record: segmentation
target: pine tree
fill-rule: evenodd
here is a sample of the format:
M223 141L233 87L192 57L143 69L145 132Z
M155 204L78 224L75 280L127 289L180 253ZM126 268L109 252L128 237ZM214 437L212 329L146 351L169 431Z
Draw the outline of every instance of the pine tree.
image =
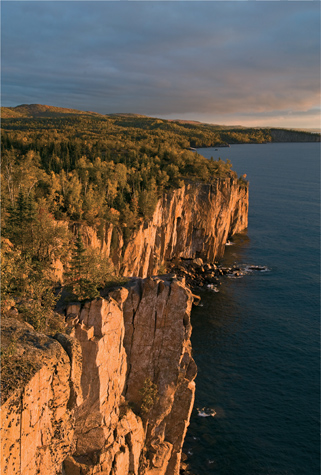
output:
M18 249L25 253L32 250L33 240L33 227L37 219L35 202L32 196L30 195L26 197L22 191L20 191L14 206L9 207L8 211L9 213L5 233L9 238L12 243L18 247Z
M75 247L73 252L70 269L73 279L78 279L84 276L86 266L85 249L83 242L82 237L80 233L78 233L75 243Z
M72 256L69 272L65 272L65 279L66 287L72 292L73 296L80 300L97 298L100 295L98 291L96 282L89 277L88 266L89 265L88 258L86 254L86 250L83 244L82 238L80 233L78 233L75 243L75 245Z

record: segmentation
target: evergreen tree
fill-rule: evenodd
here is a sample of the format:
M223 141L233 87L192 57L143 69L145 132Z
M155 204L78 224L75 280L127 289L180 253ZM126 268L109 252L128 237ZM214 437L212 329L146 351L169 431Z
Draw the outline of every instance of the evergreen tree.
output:
M70 270L71 275L73 280L76 280L82 277L86 271L85 246L84 246L81 234L79 232L75 242L75 245L71 261Z
M69 271L65 273L65 282L66 286L71 292L74 298L81 300L88 299L98 298L99 294L97 287L97 283L89 276L89 268L88 266L90 263L86 254L86 250L83 244L82 238L80 233L78 233L71 259Z
M33 227L36 221L36 208L33 196L30 195L26 197L22 191L20 191L14 206L10 206L8 210L8 215L5 233L12 243L20 249L24 253L28 251L31 251L33 243Z

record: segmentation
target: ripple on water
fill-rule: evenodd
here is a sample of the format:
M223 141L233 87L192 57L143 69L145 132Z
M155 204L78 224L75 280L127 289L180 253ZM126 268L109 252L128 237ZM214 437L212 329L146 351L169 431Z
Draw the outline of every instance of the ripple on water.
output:
M202 307L194 307L192 314L193 332L192 336L193 354L199 370L196 380L196 408L214 408L216 417L200 417L195 407L193 411L184 449L193 453L188 459L192 472L198 475L319 475L320 462L319 447L319 400L320 390L319 363L320 261L318 217L319 189L318 181L320 144L234 145L225 150L220 150L221 158L230 158L238 174L247 173L250 180L250 202L249 229L247 235L233 236L233 245L227 247L223 265L227 267L238 263L244 271L242 278L226 279L219 292L201 291ZM253 265L265 267L262 271L248 268ZM203 152L213 156L211 148Z

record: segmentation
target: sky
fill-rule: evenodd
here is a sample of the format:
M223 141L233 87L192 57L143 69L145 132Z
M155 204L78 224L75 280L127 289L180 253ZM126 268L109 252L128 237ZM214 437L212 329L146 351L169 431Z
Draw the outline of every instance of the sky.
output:
M50 1L5 1L1 0L1 106L12 107L22 104L40 104L94 111L104 114L127 112L169 119L185 119L218 124L232 125L320 128L320 1Z

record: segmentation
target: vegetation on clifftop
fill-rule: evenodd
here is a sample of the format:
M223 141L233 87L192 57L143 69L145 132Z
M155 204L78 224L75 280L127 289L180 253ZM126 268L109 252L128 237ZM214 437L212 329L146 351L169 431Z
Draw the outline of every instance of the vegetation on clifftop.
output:
M118 232L126 242L141 223L151 217L157 202L163 193L182 186L187 181L211 183L219 179L237 179L241 188L249 186L244 174L240 179L231 168L231 162L208 160L192 149L196 147L226 146L230 143L261 143L286 138L289 132L275 129L233 128L183 121L171 121L127 114L104 115L38 105L25 105L14 108L2 108L1 154L2 244L1 250L2 266L1 272L2 314L20 318L32 324L36 329L50 333L62 328L63 322L53 310L59 296L59 287L55 273L54 263L60 262L64 269L64 282L70 298L82 300L96 297L101 289L114 279L112 263L95 251L82 248L81 236L76 237L69 231L71 222L92 226L100 237L107 222L119 229L112 236L111 247L115 246L114 238ZM318 140L320 135L293 132L290 139Z
M153 212L157 199L164 191L181 186L186 179L208 182L218 177L235 176L230 164L222 161L210 161L188 148L209 143L224 143L219 137L197 127L193 129L167 121L137 118L97 118L80 116L76 118L32 119L7 119L2 121L2 163L3 203L4 209L14 204L20 191L26 195L34 197L35 201L44 200L49 210L56 219L69 219L85 222L90 225L96 225L105 220L133 227L138 218L149 218Z
M182 186L185 180L210 183L220 179L238 179L229 162L208 160L189 148L204 145L224 145L228 137L226 130L214 131L211 127L132 116L101 116L94 114L75 115L77 111L71 111L66 115L50 117L61 112L45 108L46 118L12 118L2 119L1 147L2 175L2 304L4 315L14 313L18 307L19 315L40 330L50 331L52 310L58 298L53 263L58 260L63 263L65 271L64 280L73 296L80 299L91 298L110 280L113 270L110 262L105 262L93 252L81 251L81 245L68 230L68 223L76 222L94 227L99 234L107 222L112 223L122 231L124 239L128 239L142 221L151 218L157 202L163 193ZM248 131L247 139L251 141L262 141L267 138L262 131ZM77 253L82 260L81 269L76 267ZM30 113L42 114L35 105ZM247 186L247 182L240 178L239 186ZM236 132L231 132L229 137L237 140ZM25 105L24 113L30 109Z

